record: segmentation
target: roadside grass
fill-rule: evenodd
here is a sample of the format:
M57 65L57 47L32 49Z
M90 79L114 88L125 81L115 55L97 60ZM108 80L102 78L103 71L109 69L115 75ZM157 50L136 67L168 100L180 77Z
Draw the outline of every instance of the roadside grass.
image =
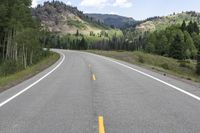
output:
M136 52L118 51L107 51L91 50L86 51L89 52L97 54L113 58L134 64L150 69L151 69L164 73L164 75L168 74L176 76L184 79L191 80L196 82L200 82L200 76L199 76L195 73L196 69L196 61L192 60L190 60L182 61L171 58L161 56L157 55L150 54L142 52L134 51Z
M17 72L14 74L8 75L10 76L0 77L0 92L1 92L13 86L18 84L23 81L37 74L43 70L47 68L56 62L60 57L61 56L57 53L51 52L49 56L47 57L46 57L36 64L32 66L27 68L27 69Z

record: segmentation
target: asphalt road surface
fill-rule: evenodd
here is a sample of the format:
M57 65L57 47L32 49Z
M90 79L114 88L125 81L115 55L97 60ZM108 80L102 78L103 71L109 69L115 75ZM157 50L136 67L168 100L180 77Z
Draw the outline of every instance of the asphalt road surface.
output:
M106 133L200 133L200 89L198 85L191 85L185 82L174 79L127 63L114 60L82 52L59 50L55 50L63 56L58 62L49 68L28 80L0 94L0 133L98 133L100 129L99 125L104 127ZM99 118L104 118L100 120L104 122L99 124Z

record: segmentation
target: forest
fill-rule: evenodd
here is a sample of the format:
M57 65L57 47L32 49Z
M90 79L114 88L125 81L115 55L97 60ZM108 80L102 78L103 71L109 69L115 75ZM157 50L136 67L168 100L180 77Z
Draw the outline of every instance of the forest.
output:
M1 0L0 3L0 76L5 76L16 72L25 69L41 60L43 57L48 56L49 52L43 50L43 46L44 46L41 42L41 38L45 30L44 31L40 25L40 22L35 18L32 17L31 10L31 0Z

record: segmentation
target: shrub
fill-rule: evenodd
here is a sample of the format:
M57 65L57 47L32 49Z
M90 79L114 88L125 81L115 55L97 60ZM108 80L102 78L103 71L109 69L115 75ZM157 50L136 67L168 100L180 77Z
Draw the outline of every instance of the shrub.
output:
M138 57L138 61L141 63L145 63L144 57L140 55Z
M10 74L12 74L18 71L23 69L23 67L18 63L14 61L9 60L11 61L6 61L0 65L0 76L6 76Z
M167 63L163 63L162 65L161 63L161 67L168 70L170 69L169 65Z

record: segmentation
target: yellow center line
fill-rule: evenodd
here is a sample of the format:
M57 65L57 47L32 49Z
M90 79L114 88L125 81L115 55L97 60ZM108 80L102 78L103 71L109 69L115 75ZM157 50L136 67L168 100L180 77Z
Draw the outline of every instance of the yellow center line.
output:
M103 116L99 116L98 118L99 126L99 133L105 133L104 121Z
M96 78L96 77L93 73L92 77L95 82Z
M88 68L91 68L91 64L87 65L90 67Z

